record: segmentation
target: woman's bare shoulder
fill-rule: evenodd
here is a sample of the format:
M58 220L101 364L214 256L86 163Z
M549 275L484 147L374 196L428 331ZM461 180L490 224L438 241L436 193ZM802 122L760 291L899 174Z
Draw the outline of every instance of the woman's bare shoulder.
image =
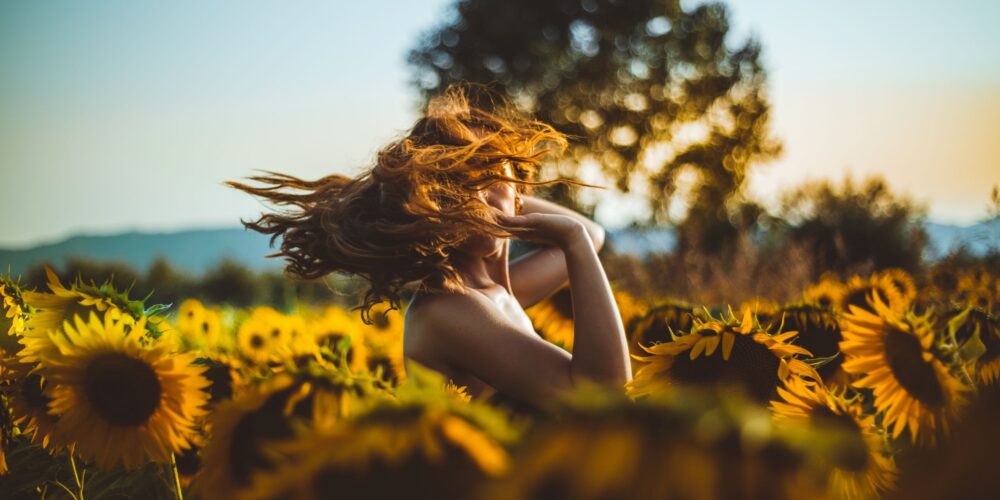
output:
M411 346L423 344L431 340L432 333L440 330L444 320L457 309L466 308L476 299L470 295L457 292L438 292L434 293L416 293L408 302L404 317L404 341Z
M456 314L473 312L477 310L485 312L482 302L482 298L473 293L451 292L437 292L433 293L416 293L409 302L405 315L405 324L418 330L424 326L430 326L439 327L441 323Z

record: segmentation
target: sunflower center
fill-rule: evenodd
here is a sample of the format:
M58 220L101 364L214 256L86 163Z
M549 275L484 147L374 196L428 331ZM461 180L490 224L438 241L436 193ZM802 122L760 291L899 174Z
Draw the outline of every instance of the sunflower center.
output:
M848 292L844 299L845 310L850 310L846 307L849 305L854 305L854 306L872 311L875 309L868 303L867 295L872 291L872 288L860 288L854 289Z
M828 429L834 431L840 439L837 441L836 458L837 464L840 468L854 472L865 470L869 464L869 456L867 446L859 427L853 418L846 414L838 414L823 404L813 408L811 417L813 426L819 429Z
M37 372L26 376L21 386L20 394L27 403L33 408L38 408L44 411L48 411L48 405L51 399L43 393L45 384L41 377Z
M390 321L387 313L383 312L371 315L372 324L376 328L380 330L384 330L388 328Z
M672 306L664 306L655 310L636 324L635 329L631 332L637 343L648 346L658 343L668 342L672 340L670 333L672 331L676 334L689 331L693 322L692 312L684 308Z
M264 345L264 341L262 337L258 335L252 335L249 341L251 346L255 349L259 349Z
M819 310L803 310L786 315L784 331L798 331L796 338L798 344L808 350L817 358L828 358L836 355L840 352L839 343L842 339L842 333L837 323L830 314ZM824 379L834 374L843 361L843 356L836 356L829 362L816 369Z
M394 384L398 383L399 378L394 369L391 360L387 357L382 355L370 357L367 361L368 368L371 373L375 374L380 366L382 369L382 376L387 378L390 382Z
M897 328L891 327L885 337L885 353L889 367L900 384L909 394L927 406L937 408L944 405L945 399L943 388L932 366L923 359L923 350L918 339L914 336Z
M232 399L233 393L233 379L232 372L229 366L221 363L213 363L202 373L211 383L208 389L210 396L210 402L214 403L223 400Z
M86 368L83 375L84 392L96 413L113 426L137 426L146 422L160 406L162 387L155 371L150 365L139 359L119 353L105 353L95 357Z
M723 358L720 345L711 356L702 355L692 361L686 352L676 356L670 370L670 377L679 382L697 385L732 384L743 388L751 397L760 402L765 403L776 395L776 388L779 381L778 372L780 361L767 347L756 342L749 335L735 334L735 341L728 361Z

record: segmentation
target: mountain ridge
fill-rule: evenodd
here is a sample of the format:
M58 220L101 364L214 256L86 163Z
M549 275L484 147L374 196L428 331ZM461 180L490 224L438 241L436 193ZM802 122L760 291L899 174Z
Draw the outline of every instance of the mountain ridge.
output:
M203 273L225 259L237 261L256 271L279 271L283 264L282 260L265 256L276 251L268 245L270 237L238 227L225 227L157 232L131 231L114 234L72 236L62 240L21 249L0 249L0 272L10 271L13 275L23 274L32 266L44 261L61 268L71 257L83 257L101 261L117 261L126 263L143 272L159 257L166 257L177 269L194 274ZM930 240L926 256L931 259L939 258L958 246L963 245L972 253L979 255L1000 247L1000 217L967 226L961 226L931 222L923 223ZM617 251L642 257L650 253L671 251L676 243L676 234L671 228L627 228L608 230L609 241Z

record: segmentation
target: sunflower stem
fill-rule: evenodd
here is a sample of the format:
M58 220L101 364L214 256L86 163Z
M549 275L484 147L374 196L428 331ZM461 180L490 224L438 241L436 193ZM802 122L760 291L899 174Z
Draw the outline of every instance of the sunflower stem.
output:
M75 500L79 500L76 494L75 494L65 485L59 481L54 481L54 485L55 484L60 487L67 492L68 495Z
M73 453L69 452L68 454L70 467L73 473L73 477L79 494L75 497L79 500L84 500L83 489L83 484L79 475Z
M171 450L170 457L170 463L175 490L177 500L183 500L183 495L181 483L175 455Z

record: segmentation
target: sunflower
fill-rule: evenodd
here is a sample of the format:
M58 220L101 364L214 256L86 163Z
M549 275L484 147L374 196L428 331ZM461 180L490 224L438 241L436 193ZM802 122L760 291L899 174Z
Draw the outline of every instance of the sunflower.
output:
M38 361L42 355L54 352L54 345L49 334L61 336L63 322L72 321L75 316L86 318L90 312L106 313L127 326L132 326L135 322L135 318L118 307L111 298L92 293L85 292L74 286L68 289L61 284L58 277L50 267L45 266L50 293L27 291L21 293L25 304L31 307L32 312L25 322L25 329L20 340L23 348L18 354L23 362L33 363Z
M195 299L186 299L179 305L177 321L177 329L182 335L188 346L216 346L221 339L222 327L221 313L214 309L206 308L201 302Z
M703 320L697 319L690 333L677 336L674 341L643 348L653 356L633 356L636 360L646 363L626 386L629 395L636 397L662 392L674 382L689 385L710 385L725 384L738 386L759 402L766 402L774 395L780 381L792 373L816 379L820 377L811 366L794 357L798 355L812 356L807 350L787 342L798 334L794 331L773 335L766 333L755 320L750 311L746 309L741 320L737 320L730 310L728 318Z
M933 327L925 317L899 313L885 304L878 295L874 295L871 303L875 312L852 305L842 324L844 340L839 345L846 358L842 366L848 374L859 377L854 386L873 390L875 409L884 413L883 424L895 438L908 429L913 442L934 444L937 432L948 435L950 422L954 420L965 399L961 393L969 390L935 355L932 348L935 339Z
M825 278L818 283L811 286L803 293L803 298L804 302L823 308L835 311L840 309L846 292L845 286L838 281L832 278Z
M406 380L406 371L403 347L401 339L383 338L370 336L366 336L366 348L368 352L366 359L368 372L394 385L398 384Z
M829 479L831 492L835 498L873 498L892 487L896 476L896 468L883 431L876 426L874 417L864 415L860 400L856 397L848 399L844 394L831 392L821 384L809 383L798 377L789 377L778 390L781 399L770 401L770 407L778 424L807 425L819 431L830 430L836 435L833 456L835 460Z
M632 322L627 331L630 338L630 350L637 354L643 354L639 348L643 346L647 347L659 343L672 341L672 336L684 332L689 332L694 323L695 313L694 306L680 301L667 300L650 309L645 315Z
M967 307L960 310L952 310L944 316L948 319L946 326L954 337L957 344L963 346L976 339L982 343L982 353L975 362L975 372L977 381L984 384L991 384L1000 379L1000 319L979 308Z
M525 311L531 320L534 327L546 340L560 346L569 351L573 349L574 329L572 301L570 287L564 287L548 298L530 307Z
M203 376L211 383L206 389L210 396L209 402L213 404L232 399L242 391L247 383L242 373L243 365L237 358L223 353L215 352L201 353L195 363L206 367Z
M274 354L271 360L272 370L281 370L290 365L303 365L309 361L313 361L322 364L328 364L327 360L322 357L319 344L315 340L312 329L308 328L304 318L296 314L282 316L281 320L286 331L286 342L275 345Z
M23 434L30 436L30 443L40 445L53 453L57 453L68 444L57 427L57 417L48 413L53 386L36 371L32 370L33 365L20 362L17 357L9 357L2 360L2 369L0 369L0 391L6 398L13 423L21 427Z
M8 335L19 335L23 333L25 329L25 321L27 305L24 303L21 292L18 286L12 282L5 276L0 276L0 296L5 312L5 317L11 321L8 331Z
M289 341L291 333L284 319L284 315L270 307L263 306L252 309L249 315L240 325L237 330L236 340L239 351L243 357L256 364L264 364L273 359L274 353L278 346L284 345Z
M287 440L294 437L295 421L303 421L319 428L326 428L350 414L357 400L371 391L369 381L341 372L320 372L308 369L279 374L257 386L249 389L232 400L221 402L209 416L207 424L209 439L203 451L203 470L192 483L192 491L206 498L231 498L249 485L254 471L272 469L277 461L264 453L263 446L267 442Z
M905 310L906 305L902 297L891 280L883 276L873 275L867 279L857 276L853 276L846 285L840 311L844 313L849 312L849 307L853 306L866 309L874 312L873 300L877 299L897 311Z
M311 322L312 336L321 349L329 349L335 361L343 360L353 371L359 372L367 369L367 348L363 339L363 334L357 320L337 306L331 306L326 308L320 317Z
M748 311L754 316L764 329L771 333L775 332L780 323L780 319L779 312L780 306L772 300L761 297L755 297L742 303L739 308L742 313Z
M785 305L781 311L782 329L788 331L797 331L796 341L798 345L810 351L815 358L824 360L823 364L817 367L817 371L826 383L830 383L836 379L840 379L843 372L840 368L844 358L839 349L839 344L843 337L839 323L833 313L828 309L806 303Z
M258 450L260 442L270 439L286 439L292 436L291 423L282 412L293 390L294 379L286 374L281 374L233 399L220 402L208 417L206 426L209 437L206 445L202 451L202 470L191 484L192 492L206 498L218 498L231 497L248 485L252 470L259 467L271 467L271 462L263 457Z
M362 323L361 328L365 337L375 337L375 342L384 343L401 342L403 337L404 327L404 321L399 308L395 308L390 304L383 302L373 306L368 317L370 320L370 324ZM406 305L402 303L401 308L405 310Z
M904 303L909 304L916 300L918 293L918 289L912 277L905 270L898 268L890 268L884 270L880 273L880 277L889 281L895 287Z
M435 381L432 387L413 387L412 380L395 400L382 399L359 414L329 427L300 433L295 440L269 445L271 456L286 458L274 470L261 470L254 475L251 498L389 498L415 493L434 498L454 498L469 495L485 478L496 477L506 472L511 461L502 444L512 436L498 411L476 402L463 402L456 396L446 396L447 387Z
M42 360L42 374L53 387L49 412L59 416L57 427L61 434L75 443L77 453L94 461L101 469L120 464L127 468L139 467L149 460L161 463L169 462L170 455L190 446L190 440L195 433L194 422L202 414L209 395L202 390L209 384L194 363L194 354L171 353L163 344L153 343L147 348L139 344L139 335L129 334L125 324L106 313L102 322L93 312L88 321L74 316L74 324L66 323L60 335L50 335L58 351ZM144 317L132 328L137 331L145 331Z
M654 397L633 401L623 400L619 394L583 392L576 394L558 410L558 418L539 421L520 445L511 473L488 487L481 499L527 499L570 498L583 500L669 498L819 498L823 486L804 472L802 452L774 423L766 412L735 394L679 388Z

